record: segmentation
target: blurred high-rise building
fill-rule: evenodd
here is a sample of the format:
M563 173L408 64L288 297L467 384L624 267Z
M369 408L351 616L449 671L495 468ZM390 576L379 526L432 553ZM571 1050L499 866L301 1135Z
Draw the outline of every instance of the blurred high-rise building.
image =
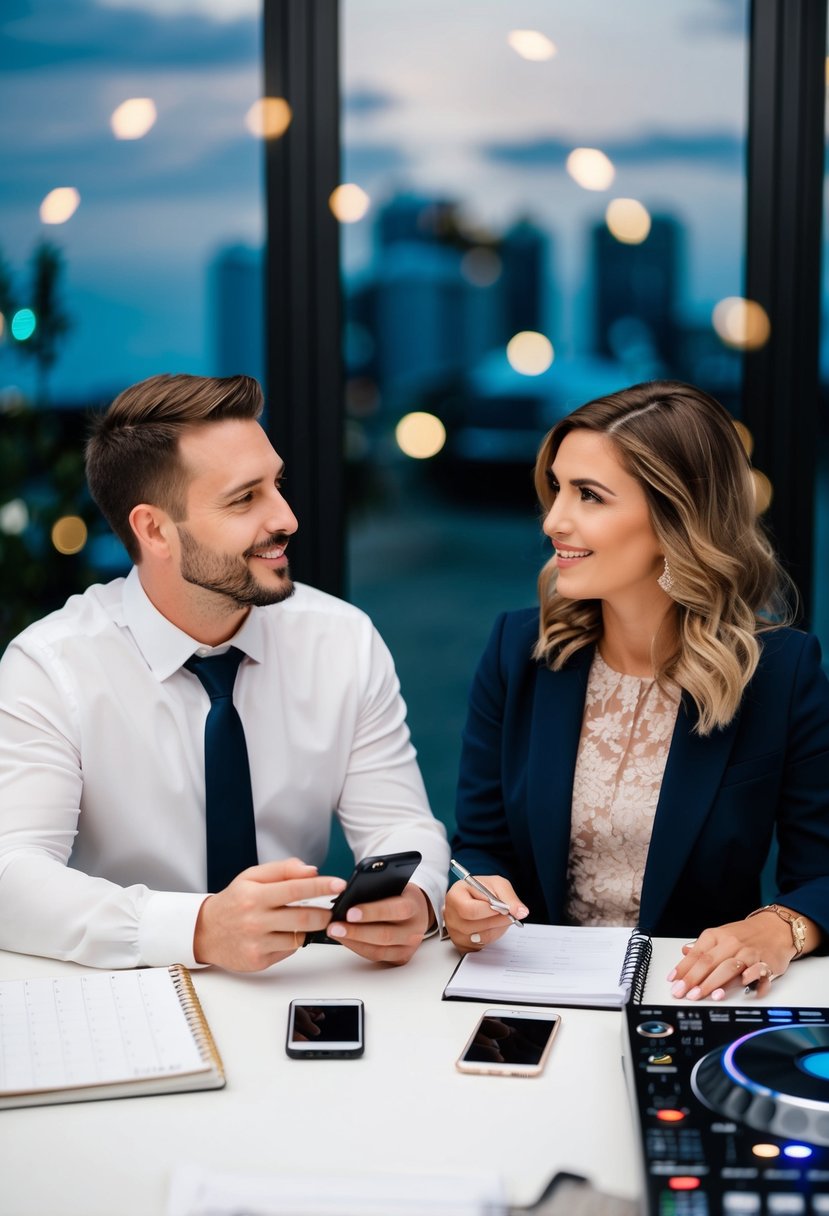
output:
M263 321L264 311L263 258L261 249L235 244L218 250L209 267L209 298L212 346L212 361L215 374L219 376L246 374L254 377L262 383L265 371Z

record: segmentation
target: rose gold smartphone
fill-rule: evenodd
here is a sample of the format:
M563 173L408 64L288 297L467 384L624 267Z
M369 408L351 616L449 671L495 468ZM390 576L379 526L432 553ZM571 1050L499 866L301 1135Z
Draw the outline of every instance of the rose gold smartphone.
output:
M484 1012L456 1063L456 1067L463 1072L479 1074L532 1077L540 1075L545 1065L561 1020L558 1015L550 1011L501 1008L492 1008Z

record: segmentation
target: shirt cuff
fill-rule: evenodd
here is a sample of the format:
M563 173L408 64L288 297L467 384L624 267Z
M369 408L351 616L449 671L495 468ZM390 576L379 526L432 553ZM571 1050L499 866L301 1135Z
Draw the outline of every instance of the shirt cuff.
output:
M142 964L150 966L166 966L176 963L181 963L191 968L202 967L194 958L193 949L194 932L199 911L207 895L198 893L152 892L143 909L139 925L138 944Z

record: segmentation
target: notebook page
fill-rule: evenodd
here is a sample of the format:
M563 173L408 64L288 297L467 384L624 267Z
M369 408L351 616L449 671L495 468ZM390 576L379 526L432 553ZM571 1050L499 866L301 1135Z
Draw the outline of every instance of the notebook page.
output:
M625 927L578 927L526 924L522 926L511 926L503 936L484 950L466 955L454 979L464 991L475 990L483 992L493 1000L497 994L513 1000L517 991L527 1000L543 997L553 991L563 1000L620 993L619 976L631 930ZM446 990L450 992L456 985L451 981Z
M209 1069L200 1054L167 967L142 970L37 979L0 981L0 1092L32 1092L185 1074Z

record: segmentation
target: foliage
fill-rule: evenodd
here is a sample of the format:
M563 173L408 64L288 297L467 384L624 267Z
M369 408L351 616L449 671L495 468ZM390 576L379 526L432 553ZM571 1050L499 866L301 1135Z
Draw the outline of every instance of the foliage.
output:
M50 536L55 522L66 515L79 515L90 529L98 523L99 515L86 490L83 462L83 417L75 412L46 410L19 403L0 412L0 484L3 500L0 504L0 653L14 636L28 624L61 605L70 594L84 590L95 578L87 545L76 555L58 553Z

